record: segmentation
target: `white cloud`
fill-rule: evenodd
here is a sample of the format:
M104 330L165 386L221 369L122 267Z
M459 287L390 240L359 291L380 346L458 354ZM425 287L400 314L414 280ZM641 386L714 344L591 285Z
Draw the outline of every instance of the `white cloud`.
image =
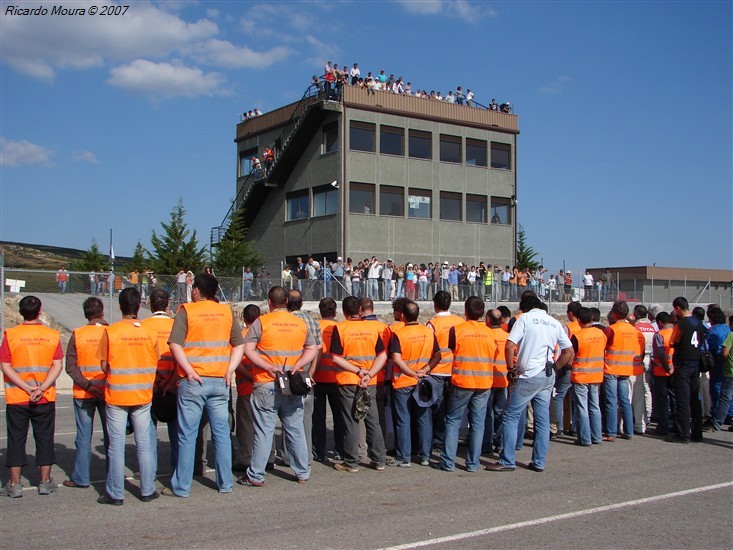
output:
M98 164L98 160L95 154L88 150L77 150L72 153L71 158L73 161L80 162L84 162L92 164Z
M51 150L25 140L15 141L0 137L0 166L16 167L26 165L52 164L51 159L52 154Z
M211 39L204 42L192 45L187 51L196 61L226 68L248 68L259 69L266 68L277 62L284 60L291 54L290 50L281 46L262 52L258 52L246 47L237 46L228 41L215 39Z
M466 0L396 0L406 11L421 15L440 15L460 18L470 23L474 23L480 19L487 17L495 17L498 15L496 11L486 3Z
M188 67L178 62L169 63L165 62L155 63L141 58L128 64L111 69L107 83L133 93L143 95L153 99L170 98L178 96L191 97L202 95L212 95L226 93L222 88L224 81L223 76L215 72L205 73L197 67Z
M548 83L540 87L540 91L546 93L557 94L563 92L567 83L571 80L568 76L564 75L560 75L555 79Z
M216 19L219 17L220 13L218 9L217 9L210 8L206 10L206 14L208 18L212 19Z

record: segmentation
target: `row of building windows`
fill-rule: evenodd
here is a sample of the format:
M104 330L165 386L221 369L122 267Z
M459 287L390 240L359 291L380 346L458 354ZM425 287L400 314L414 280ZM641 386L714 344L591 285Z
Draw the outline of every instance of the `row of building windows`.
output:
M411 158L433 160L432 133L420 130L407 129L407 139L405 139L405 128L383 125L379 125L379 132L376 124L356 121L351 121L349 132L349 148L354 151L377 152L377 133L379 137L378 149L380 154L399 156L407 156ZM491 168L512 170L511 144L487 141L440 133L439 138L439 161L474 166L486 167L490 164ZM338 126L334 123L323 127L323 154L337 151L339 146Z
M416 219L432 219L436 214L440 220L478 223L511 224L511 199L504 197L489 197L481 195L439 191L438 213L433 211L433 190L384 185L377 186L373 184L351 182L348 189L349 197L349 212L353 214L405 217ZM287 220L292 221L334 214L338 212L338 191L329 185L290 193L286 195L287 209Z

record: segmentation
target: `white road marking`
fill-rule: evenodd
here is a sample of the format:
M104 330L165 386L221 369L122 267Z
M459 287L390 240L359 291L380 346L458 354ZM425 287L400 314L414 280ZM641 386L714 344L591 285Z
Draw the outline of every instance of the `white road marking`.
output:
M485 529L453 535L387 547L381 550L402 550L434 545L449 543L466 539L498 533L521 528L528 527L595 514L658 501L729 487L733 486L733 481L685 490L639 499L562 514L551 516Z

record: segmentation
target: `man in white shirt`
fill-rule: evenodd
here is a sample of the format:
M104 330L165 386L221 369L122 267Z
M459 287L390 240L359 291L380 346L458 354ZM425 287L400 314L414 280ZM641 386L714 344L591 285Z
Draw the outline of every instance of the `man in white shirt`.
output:
M515 467L515 449L519 420L526 412L527 405L531 402L534 410L534 427L535 435L532 458L528 468L538 473L544 470L550 439L549 407L555 378L555 370L559 370L571 364L574 354L572 345L561 323L547 314L545 305L534 295L524 296L519 306L523 314L515 322L507 340L505 357L508 370L514 370L514 357L519 345L516 369L519 375L510 395L509 402L504 413L502 429L503 446L499 461L486 467L490 471L513 471ZM562 349L557 361L553 361L555 345Z
M466 100L467 106L472 107L473 105L473 99L476 95L469 89L468 88L466 95Z
M594 283L594 279L592 274L587 269L583 276L584 294L584 301L591 301L592 297L592 292Z
M360 77L360 69L359 69L357 64L355 62L353 66L350 70L349 73L351 80L351 85L353 86L357 85L359 77Z
M455 102L455 97L452 91L449 91L448 95L445 97L445 101L448 103L454 104Z
M371 260L367 275L367 290L368 292L367 297L371 298L374 302L379 300L379 280L382 273L382 266L375 256Z

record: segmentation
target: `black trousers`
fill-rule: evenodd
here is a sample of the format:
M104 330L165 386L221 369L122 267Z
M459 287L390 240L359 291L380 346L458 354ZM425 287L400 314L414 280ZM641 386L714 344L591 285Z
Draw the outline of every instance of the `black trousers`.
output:
M55 464L56 460L54 446L55 418L55 402L40 404L15 405L11 404L6 405L6 414L8 441L6 463L6 467L22 467L27 464L26 445L28 435L29 423L32 427L36 448L35 462L37 466L45 466Z
M675 425L679 437L688 440L702 440L702 407L700 398L699 367L699 361L685 361L682 366L675 366L672 378L676 405L675 416Z
M314 406L312 418L312 431L313 451L315 456L319 459L325 458L326 454L327 437L326 416L326 408L327 402L330 407L333 419L334 443L334 448L339 454L343 455L343 444L344 432L339 389L337 383L322 383L320 382L315 385L314 392Z

